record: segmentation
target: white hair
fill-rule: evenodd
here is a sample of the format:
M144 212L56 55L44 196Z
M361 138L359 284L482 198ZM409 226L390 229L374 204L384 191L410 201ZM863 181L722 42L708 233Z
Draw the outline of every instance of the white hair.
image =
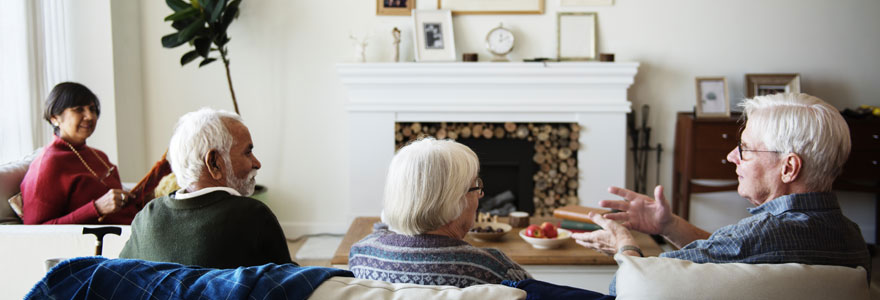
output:
M437 229L453 221L461 215L467 203L465 196L479 172L479 162L475 153L466 146L451 140L438 140L431 138L424 138L413 142L399 150L392 160L387 175L384 193L384 208L382 214L383 221L395 232L407 235L417 235Z
M837 109L817 97L802 93L785 93L754 97L740 104L744 109L743 117L747 119L747 126L760 129L754 131L761 142L770 150L781 151L780 155L790 153L798 154L803 160L801 175L806 185L820 191L830 191L833 182L840 173L850 153L851 147L849 127Z
M227 167L230 165L229 158L229 152L234 142L234 138L230 133L224 121L228 119L242 122L241 117L236 114L225 111L205 107L193 112L188 113L180 117L170 141L167 156L173 172L176 176L179 187L186 188L198 181L203 172L205 164L204 156L212 150L216 150Z

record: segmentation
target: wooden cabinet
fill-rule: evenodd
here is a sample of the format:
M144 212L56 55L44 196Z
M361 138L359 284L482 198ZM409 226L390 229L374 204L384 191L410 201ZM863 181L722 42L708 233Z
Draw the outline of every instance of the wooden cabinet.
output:
M710 186L694 183L693 179L736 180L735 165L725 159L727 154L736 147L741 126L739 120L741 114L733 114L730 118L696 119L691 112L679 112L677 116L675 138L672 205L673 212L685 219L689 219L690 195L696 193L737 190L737 182L728 185ZM833 186L835 190L853 191L875 193L880 199L880 119L847 119L852 139L852 151L841 175ZM880 226L878 226L876 241L880 242ZM880 216L880 202L875 215ZM880 224L875 221L875 226Z

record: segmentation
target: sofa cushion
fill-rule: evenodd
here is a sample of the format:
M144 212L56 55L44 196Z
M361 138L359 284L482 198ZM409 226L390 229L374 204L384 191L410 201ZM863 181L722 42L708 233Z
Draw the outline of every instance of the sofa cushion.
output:
M490 299L526 299L526 291L497 284L476 285L465 288L450 286L433 286L412 284L392 283L381 281L343 277L331 277L323 282L312 294L309 299L405 299L416 299L420 300L437 299L483 300Z
M869 290L865 268L854 268L838 266L810 265L790 263L782 264L706 263L700 264L678 259L654 257L636 257L619 254L613 256L620 266L617 272L616 289L619 299L686 299L691 298L714 299L869 299Z
M21 220L15 213L8 204L7 199L20 192L20 185L27 171L30 164L41 149L38 149L29 155L19 160L10 162L0 165L0 197L3 201L0 204L0 224L21 224Z

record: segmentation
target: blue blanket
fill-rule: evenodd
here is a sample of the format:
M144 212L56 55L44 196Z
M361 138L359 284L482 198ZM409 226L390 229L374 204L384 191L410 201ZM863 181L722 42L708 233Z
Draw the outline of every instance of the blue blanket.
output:
M97 256L75 258L64 261L52 268L42 280L35 285L25 299L306 299L325 280L333 276L353 277L352 273L346 270L318 267L300 267L289 264L282 265L270 264L232 269L212 269L175 264L128 259L111 259Z

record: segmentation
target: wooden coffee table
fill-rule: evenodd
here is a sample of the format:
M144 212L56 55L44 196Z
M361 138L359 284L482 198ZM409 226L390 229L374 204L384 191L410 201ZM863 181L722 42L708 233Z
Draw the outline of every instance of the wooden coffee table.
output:
M546 250L536 249L519 237L518 233L522 228L513 228L510 232L506 233L500 240L492 242L475 241L469 235L464 239L473 246L484 248L496 248L500 250L520 265L617 265L612 257L591 249L586 248L576 243L573 239L569 239L559 248ZM358 217L353 222L331 260L332 265L348 265L349 251L352 245L367 235L372 232L373 224L380 221L379 217ZM649 235L637 232L632 233L646 257L659 255L662 251ZM539 224L544 221L558 223L558 220L550 218L530 218L531 224ZM507 222L506 218L500 218L499 222Z

